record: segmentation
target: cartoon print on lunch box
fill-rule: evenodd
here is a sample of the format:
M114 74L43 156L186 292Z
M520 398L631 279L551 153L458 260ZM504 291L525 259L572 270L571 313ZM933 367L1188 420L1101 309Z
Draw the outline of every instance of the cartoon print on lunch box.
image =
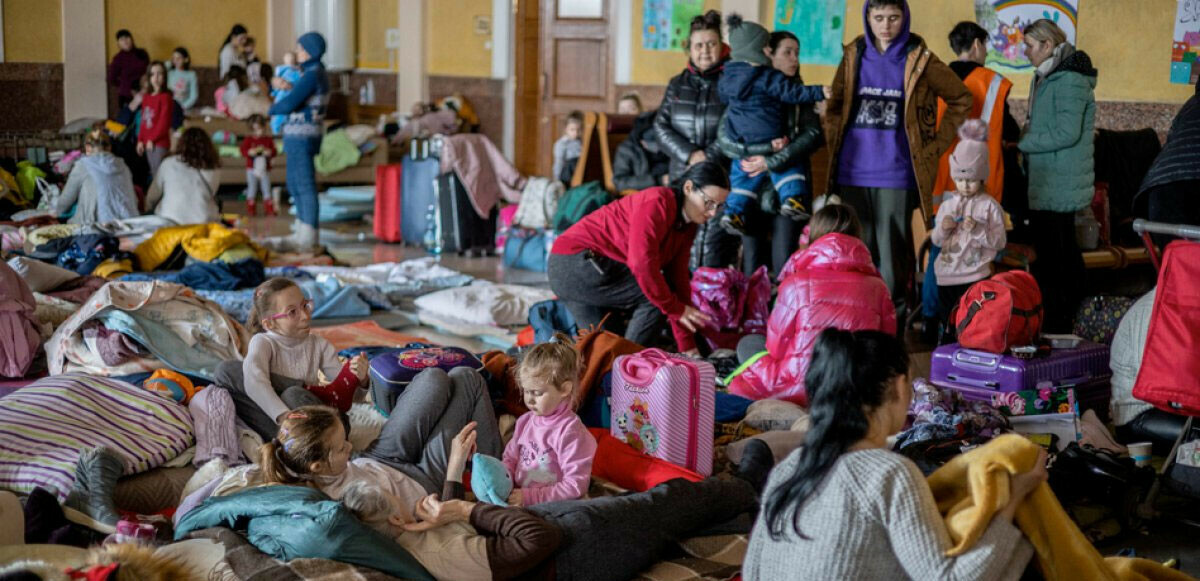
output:
M659 443L657 430L651 423L646 402L635 397L628 411L622 414L618 419L618 427L621 431L624 439L630 446L639 451L651 454L657 451Z

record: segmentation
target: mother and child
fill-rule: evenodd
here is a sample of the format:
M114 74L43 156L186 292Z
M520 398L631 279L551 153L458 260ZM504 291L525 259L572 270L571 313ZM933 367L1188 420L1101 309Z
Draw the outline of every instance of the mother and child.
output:
M471 368L429 369L416 376L399 397L378 438L354 458L343 411L363 378L361 355L340 366L328 342L310 333L311 305L292 282L273 278L256 291L254 317L262 331L251 340L251 354L238 370L222 368L226 379L244 372L244 384L232 386L239 416L265 437L257 463L229 470L187 498L179 510L181 517L208 498L218 498L263 485L293 485L313 487L344 504L366 524L393 538L436 579L512 578L522 574L579 579L629 579L661 557L662 551L673 541L756 510L758 488L764 483L771 460L751 459L738 479L691 482L676 478L640 494L586 499L596 443L573 410L583 361L563 335L528 351L516 372L528 413L519 417L512 440L504 446L484 378ZM517 484L504 506L464 500L463 474L474 451L501 460ZM326 387L319 386L317 368L336 379Z

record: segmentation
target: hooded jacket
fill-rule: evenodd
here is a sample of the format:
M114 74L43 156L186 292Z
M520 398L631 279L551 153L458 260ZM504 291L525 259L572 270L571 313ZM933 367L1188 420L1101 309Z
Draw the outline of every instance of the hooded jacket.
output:
M723 60L702 73L690 62L685 70L670 81L655 119L655 133L660 147L670 158L670 175L672 179L679 177L688 166L688 158L694 150L704 150L709 160L724 164L717 142L717 133L724 106L718 97L718 83L725 65Z
M775 305L768 320L766 354L746 368L730 385L730 392L753 400L773 398L807 405L804 379L817 335L828 326L848 330L876 330L894 334L896 327L896 315L888 289L873 264L870 252L859 239L846 235L834 233L823 236L806 249L798 252L791 257L779 276L782 282Z
M1035 75L1027 128L1017 147L1026 154L1027 163L1029 208L1036 211L1075 212L1089 205L1095 193L1094 148L1095 89L1098 74L1087 54L1065 43L1061 46L1060 63L1040 80Z
M718 83L718 93L721 100L726 106L724 130L732 141L745 144L761 144L785 135L785 107L790 104L809 104L818 102L824 99L822 88L816 85L802 85L780 71L768 66L755 66L745 62L731 62L725 66L725 70Z
M889 48L888 54L894 49L904 54L903 94L900 102L904 137L907 143L907 155L896 161L910 163L927 225L931 225L934 215L932 205L933 187L940 158L954 140L957 130L968 114L973 98L958 76L930 51L921 37L907 31L911 19L906 2L903 7L904 15L904 32ZM858 112L854 108L857 103L862 57L868 50L874 51L874 39L867 21L867 2L864 2L863 12L865 33L844 47L843 57L835 76L825 118L825 135L831 151L829 173L830 191L836 191L843 145ZM939 98L946 102L947 108L940 124L937 115Z
M648 111L637 116L628 138L617 147L613 164L613 180L617 191L634 190L638 191L661 184L660 177L669 173L669 158L662 153L655 136L654 127L655 111Z
M73 224L85 224L109 222L138 215L137 200L130 170L121 159L108 152L82 156L72 169L54 210L59 215L67 214L73 204L78 206L69 221Z
M301 64L302 74L289 93L273 104L268 112L269 115L288 115L282 130L284 138L308 138L319 139L323 133L323 123L328 102L329 86L328 77L321 59L325 52L325 41L319 34L310 32L301 36L298 41L310 55L310 59Z

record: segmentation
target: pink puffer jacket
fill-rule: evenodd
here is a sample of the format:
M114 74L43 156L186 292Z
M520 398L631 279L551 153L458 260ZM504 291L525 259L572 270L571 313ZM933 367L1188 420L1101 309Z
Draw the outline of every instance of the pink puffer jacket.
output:
M877 330L893 334L896 329L896 315L888 290L873 264L869 250L858 238L839 234L828 234L792 256L781 273L782 284L768 323L766 347L768 353L753 363L730 384L730 392L751 399L776 398L807 406L804 380L815 339L822 330L831 326L847 330Z

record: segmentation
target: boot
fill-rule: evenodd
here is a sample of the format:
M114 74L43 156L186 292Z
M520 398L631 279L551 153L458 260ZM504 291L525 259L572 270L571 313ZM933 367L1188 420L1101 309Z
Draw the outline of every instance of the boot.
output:
M264 200L264 215L271 217L276 216L275 206L273 201L270 197Z
M761 494L767 482L769 474L775 463L773 453L768 445L763 440L751 439L744 447L743 454L735 475L749 483L757 493Z
M85 514L100 523L114 525L121 519L114 502L113 497L117 482L123 472L123 459L118 453L108 448L101 447L84 450L77 461L75 484L66 501L66 505Z
M256 216L256 201L251 199L247 201L247 209L246 211L248 216Z
M301 252L319 252L321 248L319 241L319 232L317 228L312 225L302 222L297 222L294 236L297 245Z

